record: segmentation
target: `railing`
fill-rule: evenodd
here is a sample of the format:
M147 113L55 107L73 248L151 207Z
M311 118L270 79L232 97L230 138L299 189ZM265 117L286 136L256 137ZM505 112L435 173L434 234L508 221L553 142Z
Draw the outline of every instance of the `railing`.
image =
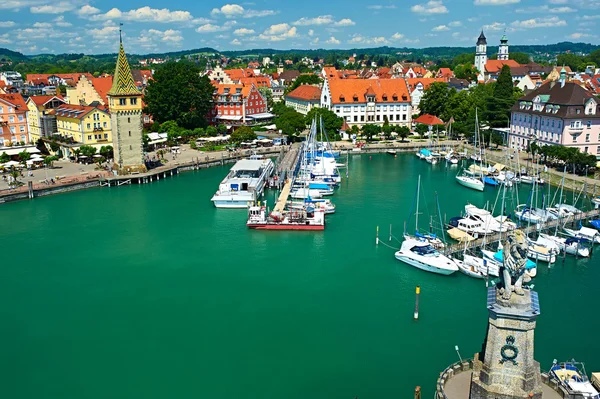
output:
M434 395L434 399L449 399L445 393L445 386L446 382L457 374L462 373L460 372L471 370L473 366L473 359L467 359L454 363L447 367L440 375L437 381L436 386L436 391Z

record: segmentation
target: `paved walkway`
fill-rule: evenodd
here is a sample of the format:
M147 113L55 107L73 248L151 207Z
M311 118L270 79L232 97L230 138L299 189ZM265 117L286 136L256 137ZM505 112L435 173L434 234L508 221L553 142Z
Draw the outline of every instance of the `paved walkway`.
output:
M63 160L54 162L54 168L47 168L35 169L31 171L32 176L28 176L28 169L22 169L23 177L18 177L17 181L25 183L25 188L30 180L34 185L43 184L44 181L54 179L56 183L66 179L71 180L75 178L86 180L88 175L94 176L102 172L95 170L96 164L86 165ZM2 179L0 182L0 190L5 190L9 189L7 180Z
M466 371L456 375L448 380L445 385L444 391L448 399L469 399L470 385L472 375L472 371ZM542 399L561 399L561 397L558 393L548 386L542 383Z

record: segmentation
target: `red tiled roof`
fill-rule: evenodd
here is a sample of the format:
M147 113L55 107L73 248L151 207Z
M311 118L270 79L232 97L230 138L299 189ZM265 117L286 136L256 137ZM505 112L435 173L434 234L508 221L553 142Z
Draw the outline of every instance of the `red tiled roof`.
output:
M440 68L438 72L438 76L450 78L451 77L453 77L453 71L449 68Z
M85 106L68 104L64 104L59 107L55 109L55 114L58 116L73 118L80 119L82 118L90 112L97 109L103 112L108 113L108 111L99 107Z
M246 68L244 69L231 69L223 71L233 80L236 81L242 78L255 77L254 71L252 69Z
M271 87L271 82L269 78L262 76L257 76L259 77L244 78L240 78L239 81L242 84L246 85L250 85L254 84L257 87Z
M329 83L332 103L337 104L345 102L347 103L358 102L365 102L367 93L375 95L375 102L405 102L410 101L410 97L406 83L404 79L331 79ZM345 101L340 101L341 97Z
M513 67L518 67L521 65L516 62L517 61L511 60L488 60L486 64L485 65L485 70L489 73L496 73L500 71L502 69L503 65L507 65L512 68Z
M286 97L298 99L306 101L320 101L321 93L321 88L315 86L309 85L301 85L289 93L288 93Z
M47 79L51 76L56 76L62 79L67 80L71 80L75 82L78 82L81 76L84 75L90 80L94 77L90 73L86 72L82 73L75 73L53 74L26 74L26 81L30 82L31 81L42 79Z
M219 84L221 83L213 84L216 89L216 95L226 95L226 89L229 89L228 95L236 94L237 89L241 89L241 93L243 98L247 98L252 88L252 85L234 84Z
M46 103L55 98L64 101L60 96L45 96L41 95L43 96L33 96L29 97L28 101L30 100L39 106L45 105Z
M98 94L102 99L105 104L108 104L107 92L111 89L113 81L113 76L106 76L108 77L92 78L91 83Z
M0 94L0 100L2 100L7 103L8 103L14 107L16 112L18 113L23 112L27 112L28 110L26 103L21 94Z
M437 125L444 124L444 122L439 118L433 115L425 114L419 117L412 122L428 125Z
M446 82L449 80L445 78L406 78L410 91L414 90L416 86L420 83L422 84L424 89L427 89L432 83L437 82Z

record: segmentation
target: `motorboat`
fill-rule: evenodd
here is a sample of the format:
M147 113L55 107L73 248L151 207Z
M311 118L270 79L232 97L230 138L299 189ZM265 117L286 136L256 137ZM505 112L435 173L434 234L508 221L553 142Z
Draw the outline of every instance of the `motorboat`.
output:
M506 232L515 228L517 228L515 224L509 221L508 221L506 217L500 219L494 218L492 214L488 211L484 209L479 208L471 204L467 204L469 205L465 205L465 214L469 217L473 219L481 221L482 225L486 227L486 230L490 230L493 232Z
M591 225L596 229L600 230L600 219L593 219L589 221L590 225Z
M555 243L559 250L568 254L580 257L590 257L590 252L589 248L585 245L585 241L583 240L571 237L567 238L554 236L542 233L541 232L537 242L547 243L551 242Z
M600 244L600 233L596 229L584 227L580 227L580 229L578 230L563 228L564 232L568 235L575 238L579 238L592 243Z
M484 224L481 220L468 216L464 218L459 217L455 217L450 219L449 225L463 231L468 234L476 238L490 234L494 234L494 231Z
M536 261L540 261L550 263L556 263L556 255L558 254L558 250L554 250L550 248L528 240L528 249L527 256L531 259Z
M292 210L281 213L273 211L267 216L266 206L250 206L248 213L247 227L251 229L264 230L324 230L325 224L325 214L323 210L318 210L310 206L300 210Z
M388 150L387 149L386 153L392 155L396 155L397 153L397 151L395 150L390 150L392 149Z
M274 162L270 159L244 159L240 160L233 166L228 174L220 184L218 190L211 199L215 207L220 208L246 208L251 204L257 201L262 194L269 177L274 172Z
M540 224L546 221L544 217L535 213L531 208L524 204L520 204L522 205L518 205L515 211L515 215L518 219L522 221L527 222L534 224Z
M496 179L495 177L491 176L484 176L483 179L484 184L490 185L493 186L497 186L500 184Z
M483 191L484 189L484 182L480 179L463 174L464 175L457 175L456 178L457 182L462 185L469 188L479 191Z
M564 396L570 399L600 399L600 394L587 377L583 363L573 361L560 363L555 360L550 370L550 379L560 385L562 390L566 391Z
M467 254L465 253L463 256L462 265L457 264L461 272L475 278L484 278L489 276L499 277L499 268L497 263L493 262L488 262L486 259Z
M459 161L457 157L453 156L451 156L448 160L448 162L452 165L457 165Z
M401 246L400 250L395 253L395 258L403 262L422 270L444 275L449 275L459 270L458 265L449 258L438 251L425 239L405 238Z
M565 204L557 204L553 207L557 209L559 209L558 210L562 216L559 217L570 216L574 216L574 215L582 213L582 211L574 206L573 205Z
M540 185L544 185L545 183L544 179L538 176L522 175L520 177L520 182L524 184L529 184L531 185L535 183L535 184Z
M294 201L290 202L287 206L289 209L297 211L305 208L308 206L312 206L318 210L323 210L327 214L333 214L336 210L336 206L330 200L326 199L312 199L310 197L301 202L299 201Z
M290 196L295 199L319 198L323 198L320 190L313 190L305 188L298 188L296 189L295 189L290 192Z

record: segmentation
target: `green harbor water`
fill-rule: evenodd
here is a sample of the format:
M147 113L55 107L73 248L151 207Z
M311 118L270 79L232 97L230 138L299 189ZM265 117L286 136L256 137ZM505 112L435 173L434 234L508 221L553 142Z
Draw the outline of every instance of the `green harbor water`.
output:
M456 171L439 164L433 167L411 155L383 155L350 156L350 174L333 198L338 207L336 215L328 215L325 232L252 232L245 228L246 211L215 209L209 200L230 166L188 173L147 185L88 190L0 205L2 261L0 265L0 396L4 398L104 399L109 398L363 398L409 398L417 384L423 387L423 398L432 397L438 372L459 359L454 348L458 344L462 358L470 358L482 346L487 322L485 282L461 275L439 276L415 269L394 259L393 250L375 243L376 226L380 226L380 236L388 245L389 224L398 236L414 202L417 175L422 175L422 227L435 212L434 192L439 193L441 212L449 217L458 215L468 200L479 206L495 201L495 189L481 193L459 186L454 179ZM554 359L585 361L588 372L600 371L598 282L600 278L600 254L598 248L591 259L565 258L550 268L541 263L534 284L540 296L541 311L536 330L536 358L546 370ZM419 321L413 321L416 284L422 287ZM526 200L527 190L521 189L521 203Z

